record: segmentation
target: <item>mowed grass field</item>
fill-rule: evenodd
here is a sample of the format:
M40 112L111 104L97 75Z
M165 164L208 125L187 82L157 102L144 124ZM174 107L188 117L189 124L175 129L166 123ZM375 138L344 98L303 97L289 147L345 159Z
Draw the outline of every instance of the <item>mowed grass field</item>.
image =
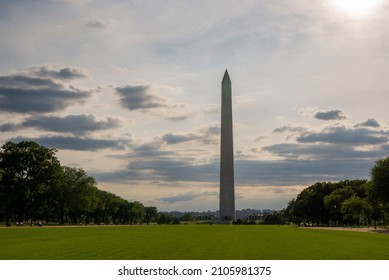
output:
M24 259L43 260L100 260L119 259L154 260L163 259L170 260L175 259L184 260L197 259L201 260L212 259L220 259L224 260L233 259L315 260L336 259L354 260L359 259L375 260L380 259L389 259L389 234L321 230L317 230L280 226L187 225L177 225L175 226L105 226L77 227L5 228L0 228L0 259L4 260L13 259L20 260Z

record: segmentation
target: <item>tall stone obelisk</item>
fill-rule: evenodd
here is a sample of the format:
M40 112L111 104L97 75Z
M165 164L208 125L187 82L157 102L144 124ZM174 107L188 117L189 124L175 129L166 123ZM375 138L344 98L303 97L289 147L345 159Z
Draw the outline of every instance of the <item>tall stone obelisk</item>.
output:
M235 220L235 209L234 174L233 136L232 106L232 98L231 81L227 71L226 70L221 83L222 90L221 95L221 143L220 166L220 207L219 218L223 221Z

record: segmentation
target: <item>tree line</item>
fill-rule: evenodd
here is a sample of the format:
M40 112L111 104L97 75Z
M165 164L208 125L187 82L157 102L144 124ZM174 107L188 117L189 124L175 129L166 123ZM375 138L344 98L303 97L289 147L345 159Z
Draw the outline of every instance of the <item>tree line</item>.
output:
M19 143L7 142L0 148L0 222L33 223L41 222L67 224L135 224L156 222L160 224L175 224L181 221L189 221L193 218L185 215L179 219L167 213L159 213L156 207L151 206L146 207L139 201L130 202L112 193L98 189L95 179L87 174L83 169L62 166L56 156L57 150L47 148L31 141L24 141ZM370 171L371 176L370 180L349 180L337 182L318 182L305 189L288 203L286 208L273 214L266 215L263 220L265 224L290 223L310 225L333 225L337 226L350 225L387 225L389 221L389 157L377 161Z
M31 141L24 141L19 143L7 142L0 148L0 221L9 224L13 222L20 224L28 222L32 224L44 222L48 223L52 222L63 224L132 224L157 222L160 214L155 206L146 207L139 201L130 202L110 192L98 189L95 179L87 174L83 169L62 166L55 155L57 150L47 148Z
M285 209L277 213L274 218L280 223L291 223L317 226L321 225L332 226L361 225L369 226L370 225L387 225L389 220L389 157L377 161L370 171L371 176L370 180L349 180L337 182L318 182L307 188L290 201Z

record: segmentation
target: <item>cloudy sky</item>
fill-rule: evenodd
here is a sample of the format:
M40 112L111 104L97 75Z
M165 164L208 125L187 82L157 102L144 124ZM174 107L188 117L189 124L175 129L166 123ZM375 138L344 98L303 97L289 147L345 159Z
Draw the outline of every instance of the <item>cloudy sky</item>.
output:
M220 84L226 68L232 80L233 96L235 167L237 208L264 208L281 209L304 188L317 181L334 181L369 177L369 171L376 160L389 155L389 0L298 0L256 1L208 0L188 1L60 0L14 1L0 0L0 142L30 140L58 149L58 156L62 164L82 168L97 179L99 188L110 191L130 200L141 200L144 204L157 206L161 210L218 210L219 174Z

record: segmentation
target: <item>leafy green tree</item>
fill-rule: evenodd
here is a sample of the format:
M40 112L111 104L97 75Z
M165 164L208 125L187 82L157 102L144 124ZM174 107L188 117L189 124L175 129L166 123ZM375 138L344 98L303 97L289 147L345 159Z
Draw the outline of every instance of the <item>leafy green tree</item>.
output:
M297 197L294 204L294 214L296 218L298 224L304 222L312 225L317 224L327 224L329 219L329 215L328 211L324 206L323 200L325 196L331 193L337 186L331 183L323 182L318 182L313 185L303 190Z
M285 221L281 212L276 212L274 213L269 213L264 216L263 220L264 224L284 224L285 222Z
M175 218L171 214L167 213L160 213L157 224L170 224L174 222Z
M295 215L295 198L293 198L293 199L289 201L287 206L284 210L283 212L284 218L287 222L292 223L298 223L298 221Z
M180 219L182 221L192 221L193 219L193 217L191 213L187 212L186 211Z
M128 224L130 221L130 215L131 205L127 200L123 200L123 202L119 207L118 213L119 221L122 224Z
M63 167L63 172L60 177L61 181L57 189L58 198L60 210L60 220L63 224L65 213L71 217L72 223L77 224L83 214L88 214L92 212L95 204L96 183L93 177L87 175L85 171L81 169L67 167Z
M73 168L61 165L55 156L56 150L46 148L30 141L25 141L18 143L7 142L0 149L0 220L10 221L14 220L22 222L30 218L31 224L35 220L58 221L62 224L69 222L76 224L80 222L88 223L92 222L99 223L141 223L145 217L148 223L159 213L155 207L144 207L142 203L137 201L131 203L110 192L99 190L94 178L90 176L82 169Z
M340 223L343 223L343 214L341 210L343 202L351 197L355 195L355 191L354 191L352 186L346 186L341 188L337 189L330 194L324 197L323 201L324 203L324 207L329 211L330 215L335 222L336 225Z
M348 219L353 225L356 221L357 226L358 225L360 224L361 215L364 214L366 215L369 210L369 206L366 200L363 199L354 195L343 202L341 207L341 211L344 215L346 219Z
M6 195L5 195L3 186L2 185L2 177L4 173L4 170L2 169L0 169L0 221L4 221L3 220L5 217L6 209L5 205L7 201Z
M158 211L156 207L150 206L144 208L145 212L145 216L144 216L146 224L150 224L150 222L158 217Z
M372 196L373 194L377 200L383 203L389 203L389 157L387 157L387 158L376 161L375 165L373 167L370 172L371 174L371 179L373 188L372 192Z
M111 197L109 205L109 213L110 219L111 219L113 224L117 224L120 223L121 218L121 214L120 212L121 206L124 202L124 199L123 199L116 195L112 193L111 193L110 197Z
M341 222L342 217L341 213L341 209L342 199L340 195L334 192L329 195L325 196L323 202L324 200L324 207L329 211L330 217L333 221L334 219L336 226L340 220Z
M289 202L288 206L285 210L283 215L287 218L287 221L292 221L298 224L305 223L311 225L329 224L331 219L338 223L342 221L341 205L344 200L354 195L362 198L363 199L366 197L367 189L365 185L367 180L347 180L334 183L330 182L319 182L301 191L295 199Z
M138 201L134 201L136 202L130 202L130 220L131 224L138 224L142 223L143 220L145 215L145 209L142 203Z
M21 222L28 217L32 221L36 212L40 194L54 183L55 173L59 166L59 162L55 156L56 149L49 149L31 141L24 141L19 143L8 142L3 145L0 151L0 168L4 170L1 186L3 195L7 199L6 208L8 220L12 214L11 211L15 214L17 221Z
M98 190L98 192L99 202L101 206L100 209L102 209L101 213L101 217L99 217L99 221L103 221L106 225L112 223L116 224L120 223L121 219L121 214L122 206L125 202L123 199L112 193L105 191Z
M61 167L57 171L55 178L55 182L52 189L50 191L50 195L55 198L57 214L59 219L60 224L65 224L65 218L67 217L69 209L69 205L72 198L72 189L70 184L68 184L68 177L67 177L70 172L70 167Z
M160 224L166 224L167 222L167 215L163 213L162 212L159 216L157 223Z
M377 225L377 221L383 218L384 216L384 210L380 201L380 200L375 193L375 190L371 181L370 181L365 184L367 195L367 199L369 203L370 207L370 215L373 222L375 228Z

